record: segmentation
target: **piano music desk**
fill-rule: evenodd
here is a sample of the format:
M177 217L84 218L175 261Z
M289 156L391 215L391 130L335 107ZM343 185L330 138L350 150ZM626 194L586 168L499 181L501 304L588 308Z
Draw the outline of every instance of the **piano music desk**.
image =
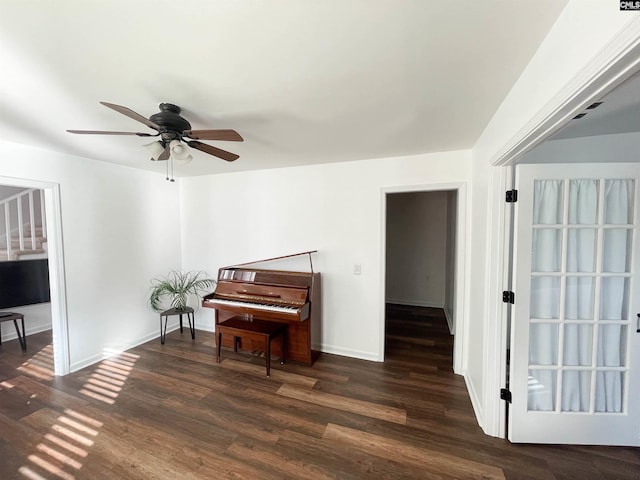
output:
M220 362L222 339L222 335L231 335L233 339L234 352L237 352L237 338L264 343L264 349L266 360L266 376L270 377L271 341L275 338L280 337L281 356L280 363L284 365L286 343L284 339L287 324L258 319L254 317L251 320L241 316L235 316L217 324L216 329L216 362Z

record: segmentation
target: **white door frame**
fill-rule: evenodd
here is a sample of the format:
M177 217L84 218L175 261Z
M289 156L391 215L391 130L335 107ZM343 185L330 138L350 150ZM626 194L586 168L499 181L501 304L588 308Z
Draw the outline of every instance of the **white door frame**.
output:
M54 369L55 375L67 375L70 371L70 355L69 350L65 276L62 237L62 225L60 191L59 184L34 180L0 176L0 184L25 188L43 189L45 197L45 209L47 232L48 256L50 283L50 299L52 322L52 337L54 357Z
M468 329L465 328L468 317L466 307L468 305L467 284L465 272L468 271L466 249L466 214L467 206L466 183L462 182L444 183L387 187L381 188L381 206L380 210L381 240L380 269L381 293L379 327L379 351L378 356L380 361L384 361L385 341L385 300L386 266L385 262L386 254L386 203L388 194L401 193L447 191L457 191L456 220L454 298L455 309L454 316L454 336L453 369L455 373L464 374L466 370L466 362L468 343L465 333Z
M502 167L516 165L522 156L562 128L569 120L640 70L640 18L629 23L623 34L618 36L593 58L588 65L528 122L490 160L491 166ZM504 387L506 363L506 309L496 293L502 291L502 281L506 273L496 276L495 269L487 268L485 282L496 295L489 297L485 319L485 352L497 352L484 359L484 387L485 397L482 429L489 435L505 438L505 404L498 396L500 389ZM509 226L507 205L504 201L504 192L508 175L506 168L491 169L489 184L495 190L490 190L491 211L497 212L489 218L489 229L491 237L496 239L488 249L486 266L502 265L503 269L508 267L504 257ZM499 321L493 322L494 317Z

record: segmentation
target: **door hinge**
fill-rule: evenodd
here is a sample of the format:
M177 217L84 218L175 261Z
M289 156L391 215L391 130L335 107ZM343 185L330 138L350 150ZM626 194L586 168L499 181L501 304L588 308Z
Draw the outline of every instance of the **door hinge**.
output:
M511 391L505 388L502 388L500 391L500 399L506 401L510 403L512 403L512 396Z
M503 303L515 304L515 293L512 291L503 291L502 294L502 299Z
M518 196L518 191L515 189L510 190L506 191L505 200L506 202L511 203L517 202Z

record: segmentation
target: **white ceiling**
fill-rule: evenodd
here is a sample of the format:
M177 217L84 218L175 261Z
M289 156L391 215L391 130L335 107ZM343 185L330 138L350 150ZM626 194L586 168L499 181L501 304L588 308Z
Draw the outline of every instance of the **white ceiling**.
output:
M165 165L149 161L147 151L139 146L149 141L136 137L71 135L65 129L148 131L147 127L97 103L102 100L129 107L146 117L157 112L160 101L178 104L194 129L233 128L244 137L245 143L206 142L241 155L231 164L197 151L193 162L181 168L177 175L196 175L307 164L334 162L471 148L563 8L567 0L494 0L472 1L428 0L234 0L115 0L94 2L83 0L3 0L0 9L0 139L105 161L163 172Z
M637 73L630 78L595 102L588 107L580 113L581 117L573 119L548 140L561 140L565 139L617 134L634 133L640 132L640 73ZM601 104L596 106L596 102Z

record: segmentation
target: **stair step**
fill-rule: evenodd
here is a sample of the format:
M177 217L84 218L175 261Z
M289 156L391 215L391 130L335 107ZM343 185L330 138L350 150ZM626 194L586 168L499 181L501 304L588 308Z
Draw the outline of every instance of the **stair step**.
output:
M41 238L36 238L35 241L37 248L41 248L42 244L46 242L46 240ZM12 248L16 248L20 247L20 243L19 239L12 239L11 244ZM32 246L31 238L26 238L25 237L24 242L25 247L28 246ZM4 247L4 242L2 242L2 243Z
M18 260L21 256L42 254L46 252L44 249L35 249L15 250L11 250L11 255L9 259L6 249L0 249L0 261Z

